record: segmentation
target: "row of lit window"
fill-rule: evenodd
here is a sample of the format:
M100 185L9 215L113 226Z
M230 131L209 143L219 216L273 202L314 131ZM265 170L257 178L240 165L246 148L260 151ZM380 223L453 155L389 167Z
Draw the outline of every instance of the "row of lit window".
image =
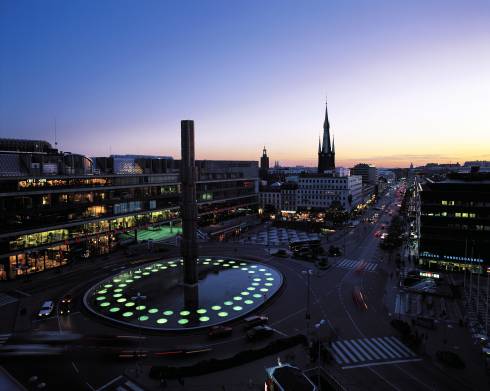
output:
M479 207L490 206L490 202L478 201L463 201L455 200L457 201L445 200L441 200L441 205L448 206L477 206Z
M447 217L466 218L476 218L476 213L462 212L426 212L422 213L423 216L438 217Z

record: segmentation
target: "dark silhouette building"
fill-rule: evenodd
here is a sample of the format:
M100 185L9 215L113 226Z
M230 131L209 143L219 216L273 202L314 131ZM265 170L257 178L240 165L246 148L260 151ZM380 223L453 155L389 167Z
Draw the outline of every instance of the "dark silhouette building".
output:
M322 174L329 170L335 170L335 144L333 139L331 144L330 139L330 127L328 117L328 110L326 106L325 118L323 130L323 139L321 143L319 139L318 158L318 173Z
M263 154L260 159L260 170L259 175L261 179L266 179L268 174L269 166L269 157L267 156L267 152L265 147L264 145Z

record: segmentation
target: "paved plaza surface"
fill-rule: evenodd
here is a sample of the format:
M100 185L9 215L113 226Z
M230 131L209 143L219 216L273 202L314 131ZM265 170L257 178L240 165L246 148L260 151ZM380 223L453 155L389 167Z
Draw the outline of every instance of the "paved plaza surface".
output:
M159 381L149 378L148 373L151 365L185 366L205 359L229 357L243 350L265 346L270 340L303 333L322 338L331 337L332 361L320 364L320 368L336 378L348 390L483 390L489 388L480 354L467 328L443 319L435 330L417 329L428 336L420 349L414 350L403 344L398 333L390 326L390 320L398 316L395 309L400 290L395 266L379 248L379 239L375 235L381 224L388 224L387 207L376 224L362 223L335 238L322 238L325 247L331 244L345 245L345 255L329 259L331 267L318 271L312 263L290 258L278 258L268 254L266 243L261 244L237 241L220 243L208 242L199 244L200 255L230 257L254 260L273 267L282 273L284 280L282 289L254 313L269 316L269 324L274 330L272 337L263 341L247 342L241 319L228 322L233 328L232 336L218 340L209 340L205 329L185 332L151 332L115 325L91 314L82 304L82 297L91 286L116 274L125 267L143 265L161 259L171 259L179 256L179 250L171 245L166 253L142 252L138 255L114 254L105 259L97 259L65 268L60 274L50 271L33 277L27 282L15 281L2 285L1 308L4 317L0 325L0 347L8 344L10 336L20 332L31 331L71 332L91 336L116 335L133 341L127 348L147 352L146 356L136 361L131 359L124 360L107 357L90 339L83 348L65 351L63 355L10 357L1 359L1 365L30 390L41 381L47 384L46 389L93 390L131 389L156 390L163 389ZM316 368L318 363L310 362L304 348L298 347L234 368L202 376L167 381L168 390L263 390L265 375L264 368L276 365L278 360L294 362L302 368ZM43 300L59 298L69 293L75 297L75 307L69 316L54 316L40 320L35 317ZM466 361L466 369L448 369L438 362L434 354L440 349L456 351ZM186 356L155 355L179 347L204 347L206 351ZM309 289L311 319L307 321L308 274L303 272L311 270ZM363 293L365 307L353 300L353 291ZM323 330L318 330L313 326L325 319ZM382 202L393 207L395 200L388 198ZM277 238L282 240L281 231L277 230ZM37 382L29 383L34 375Z

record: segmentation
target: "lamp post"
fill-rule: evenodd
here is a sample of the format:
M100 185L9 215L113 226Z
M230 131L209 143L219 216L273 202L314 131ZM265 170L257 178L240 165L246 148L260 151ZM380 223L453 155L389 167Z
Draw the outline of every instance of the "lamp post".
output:
M138 315L138 348L136 360L136 375L139 375L139 360L141 353L141 311ZM146 300L146 296L140 294L142 293L138 292L137 292L136 296L131 297L132 300L136 302L136 310L139 311L138 308L141 304L143 302Z
M306 315L305 313L306 328L307 336L309 336L310 332L310 317L311 319L310 310L310 278L313 273L313 270L309 269L307 270L303 270L302 273L303 274L307 276L307 287L306 308Z
M321 348L320 337L320 330L325 324L326 326L326 322L323 318L319 323L315 324L315 328L317 339L317 372L318 370L317 379L318 390L321 391L321 351L320 346Z

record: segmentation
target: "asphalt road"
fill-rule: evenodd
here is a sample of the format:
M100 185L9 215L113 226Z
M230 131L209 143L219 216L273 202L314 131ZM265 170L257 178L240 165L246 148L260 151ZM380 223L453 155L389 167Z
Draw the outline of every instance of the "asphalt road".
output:
M389 297L390 275L396 267L379 248L379 239L374 235L383 225L388 226L391 218L388 211L395 211L397 202L393 194L380 201L378 205L387 205L383 211L369 210L364 217L379 213L377 224L361 223L336 241L324 239L326 248L329 244L345 245L346 253L338 259L331 259L332 266L327 270L319 271L310 263L298 260L271 257L263 245L242 245L236 242L200 244L201 255L219 255L259 259L278 268L284 274L285 282L282 290L258 311L270 317L270 324L276 331L274 338L313 331L316 323L326 319L326 334L334 333L339 342L394 337L398 335L389 324L390 312L385 299ZM81 298L86 289L99 280L113 273L129 261L125 257L106 260L102 268L99 263L88 265L73 273L65 272L55 278L27 283L19 288L29 296L22 301L28 308L27 320L19 323L38 331L69 331L85 335L99 335L104 334L136 337L140 335L138 330L119 328L92 316L82 307ZM46 383L46 389L95 390L121 375L136 377L138 370L135 361L122 361L101 355L101 349L88 343L83 346L73 348L61 355L51 356L10 357L0 359L1 364L29 389L34 389L41 381ZM334 362L327 367L349 390L471 390L471 379L465 379L465 374L444 370L426 357L416 355L400 358L395 352L387 359L373 363L351 350L352 358L344 351L344 364ZM173 365L184 365L210 357L227 357L248 347L264 345L269 341L247 342L240 321L230 323L234 327L233 336L223 340L209 340L205 331L184 333L142 334L142 338L127 348L163 352L176 346L206 345L212 347L212 352L196 356L145 358L137 361L143 373L138 377L146 387L159 388L143 374L149 366L156 363L169 363ZM59 298L68 293L72 294L76 300L73 313L68 316L54 316L39 321L34 316L43 300ZM230 370L215 373L216 384L228 384L236 372ZM308 282L307 269L315 270L310 277L310 321L306 321ZM242 372L244 379L265 376L254 369L254 373ZM361 292L364 300L361 304L353 299L353 292ZM350 260L353 267L339 267L344 259ZM163 255L167 257L177 256L179 252L175 249ZM367 271L366 264L376 264L374 271ZM38 377L36 381L28 382L34 376ZM374 349L365 349L372 355ZM404 349L399 347L398 354Z

